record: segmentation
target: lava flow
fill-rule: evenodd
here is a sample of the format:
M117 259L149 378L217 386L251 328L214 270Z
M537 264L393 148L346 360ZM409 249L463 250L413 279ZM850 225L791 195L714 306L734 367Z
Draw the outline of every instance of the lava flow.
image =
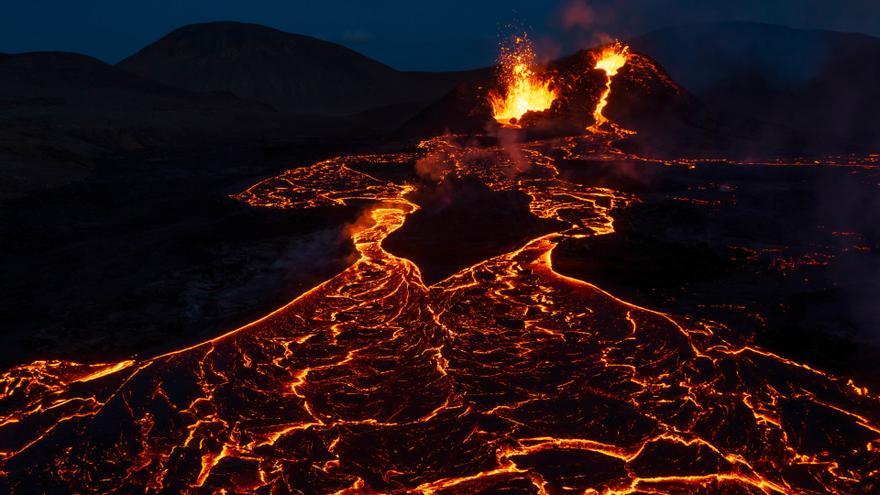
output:
M490 92L488 98L496 121L505 126L517 127L522 116L531 111L544 111L550 108L556 97L556 92L551 88L552 80L543 78L535 72L537 65L533 48L528 36L524 35L513 38L513 47L503 47L499 61L500 69L500 80L503 88L500 92L494 91Z
M606 81L605 86L593 113L594 123L588 130L595 132L600 132L602 126L610 122L603 112L607 106L612 89L612 83L619 70L625 66L629 57L629 48L619 43L614 43L602 50L598 55L594 68L603 71L606 77Z
M298 168L256 184L236 197L255 207L305 209L369 203L366 220L350 231L358 257L348 268L264 318L202 344L146 360L93 365L48 360L15 367L0 376L0 491L7 493L217 493L306 494L318 493L527 494L876 494L880 488L880 400L873 393L848 381L754 347L747 338L716 323L667 314L631 304L589 283L560 274L553 267L553 249L566 238L601 235L613 231L611 212L639 200L627 194L570 182L556 170L559 162L586 163L614 153L595 135L518 145L531 167L511 176L509 148L468 146L454 136L431 139L412 153L345 156ZM495 191L517 190L531 197L531 213L560 225L556 231L525 242L519 248L468 267L435 284L425 285L418 266L383 249L382 241L420 207L409 198L420 182L386 180L357 171L366 162L372 170L407 171L426 154L446 157L445 178L473 176Z

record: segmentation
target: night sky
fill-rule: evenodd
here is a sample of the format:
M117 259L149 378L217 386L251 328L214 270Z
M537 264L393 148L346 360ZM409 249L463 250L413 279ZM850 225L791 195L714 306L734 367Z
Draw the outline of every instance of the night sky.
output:
M874 0L580 0L537 1L531 0L418 2L381 0L359 1L252 0L247 2L228 0L157 0L140 2L112 0L4 0L0 20L0 52L10 53L43 50L76 51L114 63L177 27L191 23L224 20L251 22L338 42L398 68L414 70L446 70L485 66L494 60L499 34L510 33L512 25L531 29L544 55L554 56L608 36L624 38L665 26L720 20L745 20L783 24L795 27L818 28L860 32L880 36L880 2Z

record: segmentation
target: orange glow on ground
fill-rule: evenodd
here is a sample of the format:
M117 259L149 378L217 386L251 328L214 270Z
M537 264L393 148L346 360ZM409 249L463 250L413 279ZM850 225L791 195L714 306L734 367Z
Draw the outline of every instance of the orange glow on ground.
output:
M745 336L714 322L670 314L633 304L595 285L560 273L553 265L553 250L564 240L614 233L614 212L640 200L631 194L569 181L556 167L557 159L581 161L613 156L608 134L588 135L518 145L532 165L528 175L510 177L507 151L499 147L462 146L452 135L424 141L418 152L341 156L294 169L251 186L235 198L254 207L299 210L372 202L363 219L347 231L357 255L349 267L261 319L203 343L149 359L93 365L48 360L17 366L0 374L0 492L85 493L290 493L403 493L474 495L484 493L579 493L612 495L713 493L767 495L875 493L880 453L880 396L864 386L758 348ZM402 170L432 151L447 157L446 175L475 177L494 191L518 190L529 196L532 215L559 222L559 230L524 242L519 248L463 268L442 281L426 286L418 266L383 249L382 242L420 208L407 198L416 186L358 172L357 163Z

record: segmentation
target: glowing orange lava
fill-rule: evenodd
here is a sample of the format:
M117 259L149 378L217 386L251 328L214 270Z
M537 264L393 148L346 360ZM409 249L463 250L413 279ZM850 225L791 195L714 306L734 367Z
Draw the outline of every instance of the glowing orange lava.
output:
M156 357L93 365L41 360L0 372L0 493L375 494L474 495L492 493L638 495L723 495L877 494L880 459L880 396L866 387L753 346L749 337L716 322L669 314L630 303L589 282L555 271L553 252L563 241L614 233L614 212L639 200L635 195L571 181L556 167L562 160L583 164L614 155L606 135L588 135L518 144L531 166L527 175L510 176L510 153L500 146L465 145L454 135L423 141L418 151L368 155L344 155L296 168L262 181L234 197L250 206L283 210L307 210L372 202L363 219L348 231L356 256L348 267L265 317L205 342ZM528 196L531 214L555 222L559 230L529 240L505 253L478 262L428 286L416 264L384 250L382 242L420 209L409 197L419 186L408 181L391 181L359 171L360 163L391 171L405 171L429 152L447 157L446 178L474 177L494 191L519 191Z
M598 131L601 126L610 121L604 116L603 112L608 104L608 100L612 89L611 87L614 76L616 76L620 69L625 66L629 58L629 47L620 43L615 43L605 48L598 56L594 68L605 72L606 76L606 81L605 88L594 111L593 115L595 122L589 129L594 132Z
M488 98L496 121L506 126L518 127L518 121L526 113L530 111L543 111L550 108L557 95L555 90L551 88L552 79L540 77L535 71L536 65L534 51L531 43L526 35L514 38L512 48L502 48L500 59L500 78L503 88L502 92L490 91Z

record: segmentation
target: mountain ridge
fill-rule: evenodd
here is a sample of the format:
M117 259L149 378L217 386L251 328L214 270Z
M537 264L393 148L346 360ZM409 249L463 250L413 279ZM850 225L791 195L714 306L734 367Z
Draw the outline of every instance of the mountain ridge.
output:
M188 25L174 30L118 63L118 67L151 80L194 91L228 91L241 97L265 102L283 112L347 115L382 106L431 100L448 91L463 78L467 77L468 71L452 72L410 72L400 71L339 44L255 24L223 21Z

